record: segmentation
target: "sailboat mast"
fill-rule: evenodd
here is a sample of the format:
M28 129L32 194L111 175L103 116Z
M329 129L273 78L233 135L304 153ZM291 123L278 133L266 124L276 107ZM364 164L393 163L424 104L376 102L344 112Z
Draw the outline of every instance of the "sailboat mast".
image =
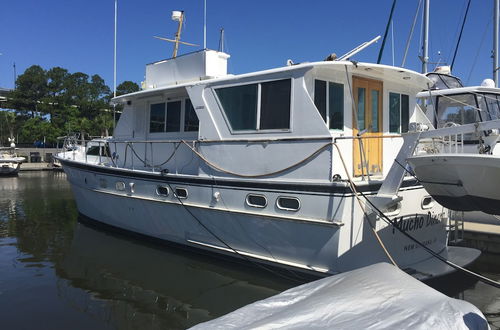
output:
M427 66L429 58L428 53L428 45L429 23L429 6L430 0L425 0L424 2L423 23L423 43L422 47L423 51L423 54L421 58L422 62L422 73L425 73L424 74L428 72L428 68Z
M493 28L494 26L493 37L493 79L495 83L495 87L498 87L499 83L498 78L498 70L499 66L498 61L498 41L499 35L498 37L499 29L499 2L500 0L494 0L494 21Z

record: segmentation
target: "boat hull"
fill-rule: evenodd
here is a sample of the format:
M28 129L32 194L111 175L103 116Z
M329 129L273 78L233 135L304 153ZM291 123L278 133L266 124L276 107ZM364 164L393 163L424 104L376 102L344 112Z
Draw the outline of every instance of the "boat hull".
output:
M458 211L481 211L489 214L500 215L500 191L498 188L498 182L500 182L500 158L495 156L487 155L445 154L447 155L440 155L418 156L408 158L408 162L411 166L417 177L432 197L442 205L450 209Z
M128 171L99 166L88 165L61 159L74 193L79 212L89 218L110 226L148 237L238 258L323 276L344 272L378 262L388 262L387 257L366 221L352 194L329 191L321 192L321 187L308 191L302 185L300 190L284 190L282 183L279 189L250 187L248 180L238 185L221 180L199 179L188 179L173 175L148 174L140 171ZM379 220L372 218L378 233L389 252L401 268L407 269L421 279L442 275L451 271L450 267L433 268L429 263L431 256L398 231ZM442 212L439 206L423 210L407 202L394 219L406 231L430 248L448 258L446 243L447 237ZM295 213L280 210L273 201L281 195L298 197L301 201L301 209ZM265 195L270 202L266 208L258 209L245 206L245 198L251 193ZM156 188L160 184L174 192L177 187L182 187L189 192L188 198L181 199L173 194L163 198L154 193ZM411 200L424 198L427 194L422 187L414 186L401 191L402 198ZM464 266L478 257L477 253L460 261Z
M0 161L0 176L8 176L17 175L19 171L21 166L20 162Z

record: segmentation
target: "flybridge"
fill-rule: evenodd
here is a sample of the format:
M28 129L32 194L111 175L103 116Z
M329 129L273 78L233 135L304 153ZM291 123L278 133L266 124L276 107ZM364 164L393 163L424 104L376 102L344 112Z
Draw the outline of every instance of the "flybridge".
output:
M231 55L222 52L206 49L173 58L152 63L146 65L146 79L143 83L143 89L151 89L168 86L226 76L227 74L227 60Z

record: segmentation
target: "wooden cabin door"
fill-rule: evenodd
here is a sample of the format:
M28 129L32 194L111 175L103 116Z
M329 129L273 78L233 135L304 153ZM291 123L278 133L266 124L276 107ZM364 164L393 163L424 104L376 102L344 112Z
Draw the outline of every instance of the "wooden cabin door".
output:
M358 77L353 77L353 89L355 106L354 108L356 112L353 113L353 135L356 136L359 132L364 139L355 139L353 142L353 156L354 176L382 174L382 166L383 158L382 149L383 143L382 138L375 138L382 136L382 125L383 121L382 100L383 85L381 81Z

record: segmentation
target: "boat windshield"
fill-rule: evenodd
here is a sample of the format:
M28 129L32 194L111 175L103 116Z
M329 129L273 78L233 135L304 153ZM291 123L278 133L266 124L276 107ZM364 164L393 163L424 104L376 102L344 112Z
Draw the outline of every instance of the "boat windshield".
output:
M459 88L463 87L463 85L459 78L452 76L444 74L434 73L428 73L427 76L433 83L431 87L431 90L438 90L454 88Z
M481 121L475 96L474 94L456 94L454 95L442 95L437 97L437 114L438 116L437 127L440 128L456 124L460 125L473 123Z

